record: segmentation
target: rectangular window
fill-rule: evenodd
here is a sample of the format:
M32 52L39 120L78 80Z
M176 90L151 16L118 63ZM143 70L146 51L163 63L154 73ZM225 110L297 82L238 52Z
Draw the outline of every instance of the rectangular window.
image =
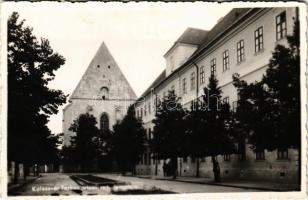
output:
M148 115L147 114L147 109L145 104L144 109L144 116Z
M143 165L143 158L142 154L139 158L140 160L140 164Z
M187 157L184 157L183 160L184 163L187 163Z
M183 94L186 94L187 93L186 86L186 78L183 78L182 83Z
M237 62L239 63L244 61L244 40L239 40L241 41L237 42Z
M149 128L148 131L148 140L152 139L151 138L151 133L152 135L151 130L151 128Z
M255 51L256 53L262 50L263 48L263 27L259 27L255 32L254 34L255 40Z
M203 84L205 81L205 76L204 67L203 65L200 69L200 84Z
M265 160L265 151L263 150L258 150L257 148L256 153L256 160Z
M206 161L205 157L201 157L201 162L205 162Z
M232 108L233 112L236 112L236 110L238 106L238 102L237 101L233 101L232 104Z
M210 63L211 75L217 76L216 75L216 59L214 59L216 58L212 59Z
M229 104L229 97L225 97L224 99L223 97L223 103L225 103Z
M151 101L148 105L148 111L150 115L151 113Z
M139 109L136 109L136 117L138 120L139 116Z
M230 154L224 154L224 161L230 161Z
M144 164L147 165L148 163L148 157L146 152L144 155Z
M145 140L149 139L148 138L148 131L149 130L145 129Z
M173 84L171 87L171 91L172 91L174 95L175 93L175 88Z
M193 156L191 159L191 163L195 163L196 160Z
M195 72L192 72L191 75L191 90L194 90L195 88Z
M227 50L223 52L223 71L225 71L229 69L229 51Z
M279 40L285 37L287 32L286 27L286 12L284 11L277 16L276 17L276 40Z
M286 148L278 148L277 153L277 159L288 159L288 149Z
M140 108L140 118L144 117L143 116L143 108Z
M239 151L239 161L245 161L246 159L246 149L245 140L243 140L239 142L238 153Z

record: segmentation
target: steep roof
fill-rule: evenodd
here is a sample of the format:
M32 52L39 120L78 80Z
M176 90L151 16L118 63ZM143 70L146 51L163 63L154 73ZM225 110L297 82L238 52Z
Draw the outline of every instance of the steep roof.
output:
M102 42L95 55L92 59L88 67L84 73L77 86L71 95L69 100L76 99L93 99L100 98L99 95L100 91L105 87L109 90L109 99L136 99L135 93L118 65L104 42Z
M166 77L166 70L163 70L160 74L154 81L145 91L140 97L143 97L144 96L151 91L152 88L154 88L160 84Z
M178 43L181 41L192 42L193 35L199 35L196 33L204 34L203 37L199 36L194 40L195 44L198 42L198 48L188 60L181 66L174 71L178 71L180 70L194 59L194 57L201 53L209 44L214 42L217 40L226 32L238 22L241 20L245 20L244 16L246 16L249 12L253 13L264 8L233 8L229 13L219 20L217 24L209 31L199 29L189 28L185 31L168 51L165 55ZM152 84L140 97L142 97L148 94L152 88L154 88L158 86L168 78L172 76L172 74L167 77L165 76L165 69Z
M181 43L195 45L199 45L203 40L209 31L195 28L188 27L190 28L187 28L177 40L176 40L172 46L164 55L165 56L173 49L176 44Z
M204 38L208 32L208 31L200 29L192 28L190 27L186 29L182 35L178 38L176 42L184 43L188 44L199 45L200 43Z
M217 38L224 32L228 29L238 20L244 16L247 12L251 10L251 8L234 8L217 23L207 34L205 38L202 41L198 48L193 55L197 54L198 53L203 50L204 47L206 46L215 39Z

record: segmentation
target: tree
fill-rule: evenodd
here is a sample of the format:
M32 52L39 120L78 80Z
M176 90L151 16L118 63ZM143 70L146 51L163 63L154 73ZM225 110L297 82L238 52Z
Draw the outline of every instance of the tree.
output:
M87 113L85 114L81 114L73 123L70 127L69 130L75 133L75 135L71 137L71 146L68 150L67 148L68 154L66 154L72 157L68 159L73 161L81 166L81 172L89 171L93 170L93 165L94 161L98 161L98 160L101 155L101 148L99 140L100 135L99 130L96 126L97 122L94 116Z
M299 34L299 22L295 20L293 35L287 37L289 46L287 47L281 45L277 45L269 62L268 68L261 81L256 81L249 84L242 80L238 74L233 76L234 84L238 91L240 98L236 115L246 133L246 136L254 150L258 147L272 151L279 148L300 147L300 79Z
M184 118L186 115L186 111L182 107L182 106L179 102L179 98L175 95L173 91L169 91L168 96L164 97L160 105L157 104L155 119L153 121L154 125L154 130L153 132L154 136L151 142L151 147L153 151L157 154L158 158L163 159L171 159L172 172L174 173L173 177L176 178L177 174L177 157L185 155L184 148L185 150L185 122Z
M132 104L128 109L127 113L121 122L116 123L113 128L114 132L112 138L113 152L115 156L116 160L119 165L121 171L124 173L127 171L131 171L135 175L135 164L139 161L140 155L144 152L145 148L144 143L145 145L145 130L142 125L142 121L136 118L134 106Z
M42 158L50 157L43 144L47 143L51 134L46 124L49 122L49 116L58 112L58 107L66 102L66 97L61 90L56 90L48 88L48 83L55 78L54 72L58 69L65 63L65 59L60 55L53 51L48 40L43 38L39 40L32 34L32 28L24 26L25 20L19 21L19 14L15 12L8 18L8 39L7 43L8 53L8 161L15 161L15 173L14 182L17 183L18 166L19 162L25 164L25 169L36 163L42 163Z
M186 118L187 122L186 139L187 137L187 144L186 142L187 147L185 151L187 154L194 158L196 158L196 177L199 177L200 159L200 158L205 156L206 155L206 151L204 143L206 134L205 135L206 127L206 122L205 105L206 107L205 102L204 102L200 100L197 100L192 103L191 108Z
M200 139L202 138L203 142L204 148L201 152L206 156L210 156L213 164L213 170L215 182L220 182L220 169L219 164L217 160L217 155L228 154L234 153L235 151L234 141L231 135L232 130L231 129L232 121L229 103L225 102L221 102L221 97L222 91L218 85L218 81L214 75L211 75L209 79L209 83L207 88L205 88L205 96L203 96L203 100L207 105L203 112L204 113L203 120L204 125L203 134Z
M249 143L252 144L252 149L255 150L258 148L266 149L270 151L277 149L297 148L299 152L299 176L298 180L300 184L300 154L301 140L300 89L300 51L299 28L299 21L295 20L292 36L287 36L288 46L277 45L269 62L269 65L261 80L249 84L242 80L238 74L233 77L235 87L237 88L240 98L239 105L236 116L241 124Z
M114 159L112 150L113 148L112 140L113 138L112 132L109 128L105 130L100 129L99 142L100 149L99 147L100 155L101 155L98 161L98 164L100 171L105 172L111 170L113 166L112 167Z

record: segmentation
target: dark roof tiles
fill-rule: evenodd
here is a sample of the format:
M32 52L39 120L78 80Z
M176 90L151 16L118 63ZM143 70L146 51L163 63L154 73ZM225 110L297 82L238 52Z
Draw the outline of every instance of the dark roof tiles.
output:
M182 34L174 43L170 49L166 52L164 56L166 56L176 44L181 43L195 45L199 45L203 40L208 32L208 31L200 29L190 27L186 29Z
M208 32L206 36L203 40L199 46L199 47L195 52L194 54L198 53L203 50L204 47L206 46L222 33L225 31L234 23L250 10L252 9L250 8L234 8L236 9L232 9L227 15L220 19L216 25Z
M187 62L191 62L189 61L197 54L198 54L203 51L206 46L207 46L220 36L222 33L226 31L235 23L241 18L249 11L253 9L249 8L235 8L230 11L227 15L220 19L216 25L209 31L207 31L199 29L191 28L187 28L165 55L173 48L176 43L184 43L198 45L198 48L193 54ZM166 78L166 70L164 70L152 84L141 96L142 97L143 97L148 94L151 90L153 88L157 87ZM181 66L176 70L180 70L183 66L184 68L185 63ZM262 8L256 8L252 10L257 10ZM170 77L172 76L167 76Z
M153 88L154 88L163 81L166 77L166 70L163 70L160 74L154 81L150 86L150 87L147 88L145 92L140 96L143 97L148 94L151 90Z
M198 45L200 44L205 37L208 32L208 31L200 29L192 28L187 28L182 35L178 38L176 42L189 44Z

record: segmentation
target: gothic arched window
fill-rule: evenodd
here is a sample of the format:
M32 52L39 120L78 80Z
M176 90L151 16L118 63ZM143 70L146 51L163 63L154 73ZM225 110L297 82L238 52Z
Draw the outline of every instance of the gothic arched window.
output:
M101 97L104 101L105 100L109 98L109 89L106 87L102 87L100 90Z
M107 113L103 113L101 116L100 121L100 128L101 132L105 132L109 130L109 119Z

